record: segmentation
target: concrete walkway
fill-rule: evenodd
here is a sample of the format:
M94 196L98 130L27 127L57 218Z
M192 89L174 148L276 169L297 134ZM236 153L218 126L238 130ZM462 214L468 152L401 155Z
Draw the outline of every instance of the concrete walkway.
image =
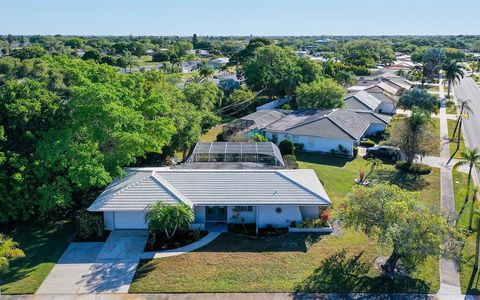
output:
M460 278L457 264L452 260L440 259L440 288L437 295L442 295L442 298L448 299L449 295L453 297L461 295ZM455 204L452 173L450 168L443 165L441 167L441 208L448 214L455 214ZM446 162L447 162L450 156L447 116L444 101L445 96L442 82L444 81L440 75L439 85L442 102L439 115L440 119L441 153L440 158Z
M206 245L218 237L222 232L209 232L206 236L194 243L178 248L169 250L154 252L144 252L141 258L144 259L162 258L180 255L196 250Z

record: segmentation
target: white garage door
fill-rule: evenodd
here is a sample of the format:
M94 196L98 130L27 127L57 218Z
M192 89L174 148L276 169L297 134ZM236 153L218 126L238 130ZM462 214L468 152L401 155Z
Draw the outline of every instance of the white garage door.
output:
M145 222L144 217L145 213L143 212L115 212L115 229L144 229L148 228L148 227Z

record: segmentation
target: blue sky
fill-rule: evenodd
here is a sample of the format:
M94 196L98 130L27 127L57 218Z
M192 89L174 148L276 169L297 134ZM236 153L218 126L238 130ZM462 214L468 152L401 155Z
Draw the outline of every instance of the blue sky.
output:
M414 35L437 34L480 34L480 0L294 0L141 0L0 0L0 34L22 34L135 35L191 35L195 32L199 35L385 35L407 34Z

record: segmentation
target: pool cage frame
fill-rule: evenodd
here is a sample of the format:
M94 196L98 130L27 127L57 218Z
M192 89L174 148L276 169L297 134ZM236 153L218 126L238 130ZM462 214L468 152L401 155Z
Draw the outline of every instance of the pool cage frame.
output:
M208 162L238 162L243 163L245 162L277 166L285 166L282 156L278 147L274 144L270 142L212 142L210 143L197 143L185 163Z

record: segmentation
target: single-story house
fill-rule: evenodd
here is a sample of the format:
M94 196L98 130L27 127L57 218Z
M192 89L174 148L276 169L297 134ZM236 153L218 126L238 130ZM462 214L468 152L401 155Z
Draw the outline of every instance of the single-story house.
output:
M393 87L383 82L374 85L366 87L363 91L367 92L372 95L378 99L382 102L378 109L379 112L390 113L394 113L396 109L398 102L399 98L398 93L400 90Z
M304 151L321 152L339 151L341 147L349 155L353 155L353 147L358 144L363 137L377 134L378 133L384 131L391 118L388 116L377 113L370 109L359 106L359 107L347 109L332 109L326 110L304 109L295 111L288 113L276 110L261 110L224 125L223 131L226 135L239 134L247 136L251 136L256 133L261 133L268 139L275 143L279 143L285 139L290 139L293 143L303 145Z
M258 132L263 128L272 123L286 116L286 114L280 111L276 110L260 110L236 120L233 121L223 126L222 131L225 135L240 134L251 136Z
M181 63L181 72L184 73L189 73L196 69L198 69L201 62L200 60L196 61L186 61Z
M275 143L278 143L285 139L290 139L294 144L303 144L303 149L307 151L322 152L340 151L341 148L349 155L353 155L353 147L358 144L362 138L368 135L373 135L384 130L388 122L380 126L377 121L374 123L370 123L371 118L366 118L364 114L360 114L354 111L343 109L317 110L310 109L304 109L295 111L276 121L264 127L260 130L268 139Z
M131 168L126 170L126 175L116 179L105 189L88 209L90 211L103 213L105 228L109 230L122 229L146 229L145 215L150 205L159 201L171 204L185 203L193 210L195 218L191 228L203 229L207 223L255 223L258 229L269 226L278 227L288 227L294 222L301 222L307 218L318 218L320 209L331 205L331 201L313 170L302 169L288 170L195 170L164 168Z
M376 76L360 76L356 78L357 80L356 86L365 86L367 87L382 83L389 85L395 89L389 90L396 95L402 90L400 89L407 90L411 89L412 85L409 81L397 75L386 72Z
M382 103L379 99L375 97L371 94L365 91L358 91L354 92L350 92L343 98L346 104L346 108L350 110L370 110L375 112L379 112L379 108Z
M217 69L229 63L229 58L227 57L218 57L220 58L213 59L207 62L207 67Z

